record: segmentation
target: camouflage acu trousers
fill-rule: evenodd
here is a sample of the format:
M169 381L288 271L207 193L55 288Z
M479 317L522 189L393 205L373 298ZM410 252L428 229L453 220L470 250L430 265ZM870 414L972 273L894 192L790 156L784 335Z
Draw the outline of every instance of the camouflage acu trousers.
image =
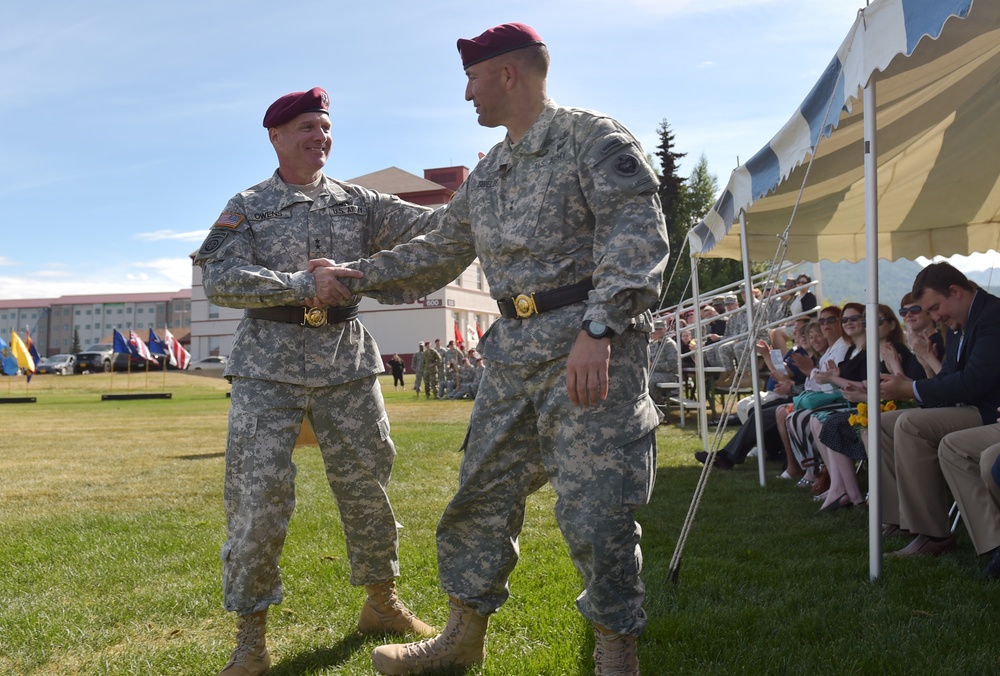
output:
M565 388L566 356L534 367L490 363L485 370L474 405L457 492L443 514L437 532L439 571L444 592L463 600L485 616L497 610L509 597L508 578L519 557L518 538L524 522L526 498L548 481L557 493L556 517L574 563L583 578L584 588L576 607L589 620L626 634L639 634L645 626L644 587L640 577L642 561L639 544L641 529L634 519L635 510L649 501L655 477L657 413L647 391L647 335L630 331L613 339L609 397L599 408L586 410L571 405Z
M396 520L385 491L396 455L377 377L373 376L335 386L315 388L246 378L233 378L227 443L224 497L228 537L222 549L224 607L241 615L256 612L283 600L279 560L295 501L294 479L297 471L291 457L304 415L308 416L319 443L329 483L337 503L346 540L351 584L358 585L387 580L399 574Z

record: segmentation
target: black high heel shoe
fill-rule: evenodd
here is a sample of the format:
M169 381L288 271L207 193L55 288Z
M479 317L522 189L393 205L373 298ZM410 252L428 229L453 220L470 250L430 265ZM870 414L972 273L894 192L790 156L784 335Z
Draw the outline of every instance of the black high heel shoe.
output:
M842 500L849 496L845 493L842 495L833 502L823 507L821 507L819 511L824 512L830 512L835 511L842 508L846 508L854 505L849 501L846 505L841 503Z

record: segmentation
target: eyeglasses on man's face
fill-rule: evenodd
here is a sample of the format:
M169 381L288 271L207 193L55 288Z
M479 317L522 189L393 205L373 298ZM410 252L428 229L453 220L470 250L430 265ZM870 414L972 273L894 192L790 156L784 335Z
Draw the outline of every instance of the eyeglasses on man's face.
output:
M911 305L913 306L900 307L898 312L901 317L904 317L908 314L918 314L922 312L922 307L919 305Z

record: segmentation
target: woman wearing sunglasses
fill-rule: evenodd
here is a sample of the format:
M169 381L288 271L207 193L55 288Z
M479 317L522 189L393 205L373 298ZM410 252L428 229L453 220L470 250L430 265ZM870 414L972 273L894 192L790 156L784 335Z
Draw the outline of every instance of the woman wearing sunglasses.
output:
M907 343L926 373L926 377L932 377L938 373L942 367L945 351L945 346L943 334L931 316L920 305L915 303L911 294L907 293L902 298L899 310L899 315L905 324L906 329ZM907 373L912 380L917 378Z
M862 440L849 421L852 410L841 410L812 416L811 425L818 449L829 472L831 485L820 511L830 511L862 504L864 500L857 479L855 464L868 458ZM864 305L849 302L845 307L842 317L845 332L852 343L852 348L838 369L829 369L824 378L841 389L850 401L864 401L867 397L866 315ZM888 305L878 305L877 316L882 373L906 374L913 373L919 377L924 371L904 342L904 336L898 320Z

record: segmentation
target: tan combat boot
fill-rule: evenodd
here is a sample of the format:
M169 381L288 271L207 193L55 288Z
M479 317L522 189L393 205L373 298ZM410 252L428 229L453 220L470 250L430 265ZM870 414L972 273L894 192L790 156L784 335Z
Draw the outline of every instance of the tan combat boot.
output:
M358 624L358 631L363 634L400 634L412 633L427 638L433 637L437 631L418 618L402 603L397 594L394 579L389 581L365 586L367 596L361 612Z
M595 668L595 676L639 676L640 672L637 654L636 636L616 634L605 627L594 624L595 644L594 656Z
M489 619L477 614L471 607L452 597L449 601L450 615L447 625L439 636L415 643L380 646L373 651L372 658L373 665L380 673L392 676L418 674L450 668L464 668L480 664L485 658L485 637Z
M239 626L237 634L237 644L228 663L219 674L219 676L258 676L265 673L270 666L271 660L265 644L265 631L267 610L239 617Z

